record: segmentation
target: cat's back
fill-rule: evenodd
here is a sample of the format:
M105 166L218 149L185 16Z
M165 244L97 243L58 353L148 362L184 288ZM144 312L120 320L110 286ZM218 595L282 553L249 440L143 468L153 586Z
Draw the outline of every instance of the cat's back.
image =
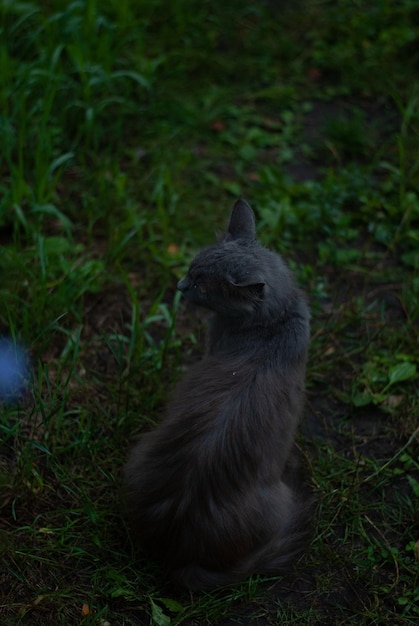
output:
M215 452L219 453L227 448L241 451L251 446L256 451L259 445L263 454L272 446L277 446L279 441L285 441L291 435L301 413L304 397L303 393L305 360L303 356L300 368L284 367L281 361L277 337L273 337L270 341L256 342L258 346L241 353L224 351L207 355L198 363L191 367L178 384L170 402L165 420L166 427L162 433L162 442L179 438L179 442L194 441L199 456L204 449L208 451L213 446ZM213 458L217 461L220 457L215 454Z

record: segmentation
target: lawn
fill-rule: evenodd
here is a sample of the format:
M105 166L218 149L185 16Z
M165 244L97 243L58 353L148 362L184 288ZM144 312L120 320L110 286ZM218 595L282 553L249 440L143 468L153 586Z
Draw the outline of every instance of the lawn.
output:
M16 344L26 359L27 381L17 398L0 390L0 622L8 626L277 625L414 625L419 620L419 340L419 8L416 0L267 1L125 0L24 1L0 0L0 358ZM225 227L232 203L242 195L255 209L260 241L285 257L309 297L312 316L312 338L307 376L307 404L299 438L309 486L318 500L311 545L286 577L254 577L236 586L199 594L179 590L129 543L123 512L120 470L137 435L158 423L169 393L186 366L201 356L204 340L203 321L186 307L174 288L195 253Z

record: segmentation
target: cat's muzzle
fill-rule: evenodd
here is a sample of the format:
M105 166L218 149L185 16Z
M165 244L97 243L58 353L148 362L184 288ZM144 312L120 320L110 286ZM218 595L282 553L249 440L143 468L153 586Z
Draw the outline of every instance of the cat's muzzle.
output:
M177 289L179 289L183 294L190 286L190 281L187 275L186 274L183 278L178 281L177 285Z

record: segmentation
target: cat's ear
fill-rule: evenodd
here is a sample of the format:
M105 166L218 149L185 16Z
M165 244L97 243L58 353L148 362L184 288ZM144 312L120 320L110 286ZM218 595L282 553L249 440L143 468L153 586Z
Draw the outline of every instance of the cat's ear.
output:
M249 276L249 277L238 279L233 278L230 274L226 277L228 281L232 286L246 289L254 295L256 295L259 299L263 299L265 283L257 280L257 278Z
M233 239L243 238L253 240L256 238L255 217L252 208L243 200L239 198L234 205L231 214L227 234Z

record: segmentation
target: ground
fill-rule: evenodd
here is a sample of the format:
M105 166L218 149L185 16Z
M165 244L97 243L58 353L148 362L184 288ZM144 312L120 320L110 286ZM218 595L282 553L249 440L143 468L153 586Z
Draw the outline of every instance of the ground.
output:
M261 2L201 3L193 0L125 2L1 2L0 82L2 145L0 168L0 253L1 285L0 334L26 350L29 376L18 398L3 395L0 407L0 616L3 624L121 625L344 624L416 624L419 611L418 321L419 317L418 82L419 13L415 1ZM201 357L204 341L204 320L185 306L175 288L194 253L225 227L231 205L241 195L255 208L259 240L285 257L309 299L312 316L312 336L307 375L307 401L298 442L306 484L317 501L311 544L286 577L255 577L232 588L197 594L175 588L159 569L131 547L122 510L121 467L137 435L157 424L170 392L185 367Z

